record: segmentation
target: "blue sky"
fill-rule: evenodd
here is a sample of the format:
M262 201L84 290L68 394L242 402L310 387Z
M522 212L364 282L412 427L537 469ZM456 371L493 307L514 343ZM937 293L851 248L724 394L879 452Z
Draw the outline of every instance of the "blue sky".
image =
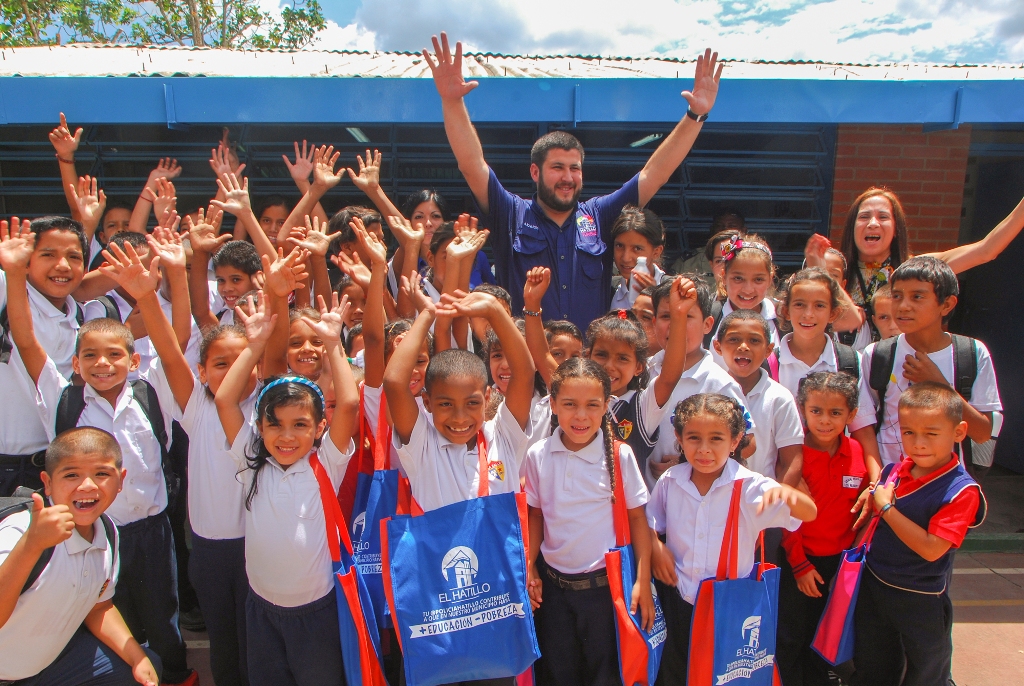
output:
M780 60L797 59L855 62L1024 63L1024 0L563 0L559 4L544 0L320 0L330 25L320 36L316 47L333 49L417 50L428 45L430 35L444 29L474 50L513 53L545 53L691 57L708 45L731 58ZM264 6L278 6L281 0L262 0Z

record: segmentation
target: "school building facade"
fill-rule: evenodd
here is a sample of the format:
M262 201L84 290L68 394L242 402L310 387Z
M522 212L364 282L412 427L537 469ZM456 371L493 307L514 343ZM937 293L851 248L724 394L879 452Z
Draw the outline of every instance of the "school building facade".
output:
M410 53L365 53L321 50L238 52L209 49L71 45L0 50L0 215L35 216L65 210L57 166L47 136L63 110L71 126L86 129L76 158L79 173L97 176L108 197L133 203L158 157L175 156L185 171L176 182L180 208L187 212L206 202L216 189L206 160L227 126L238 145L254 197L272 194L298 197L280 155L293 155L293 140L335 144L347 166L368 147L383 151L382 185L394 199L426 186L441 190L453 211L474 208L444 135L440 104L422 56ZM908 216L912 252L939 250L981 238L1024 197L1024 67L727 62L717 105L682 168L650 203L667 224L669 257L703 248L713 214L727 206L744 214L749 228L768 238L783 269L797 268L807 236L816 231L838 241L851 200L871 185L887 185L900 195ZM529 148L538 136L557 127L574 132L586 148L585 193L598 194L613 190L635 173L687 109L678 92L690 87L693 61L563 56L543 57L467 54L464 70L481 85L466 98L490 164L510 191L530 195ZM1024 240L1017 240L998 261L962 275L963 296L954 327L984 340L995 357L1007 417L996 461L1021 473L1024 465L1024 365L1017 360L1024 320L1015 271L1024 261ZM324 202L327 211L367 200L345 181Z

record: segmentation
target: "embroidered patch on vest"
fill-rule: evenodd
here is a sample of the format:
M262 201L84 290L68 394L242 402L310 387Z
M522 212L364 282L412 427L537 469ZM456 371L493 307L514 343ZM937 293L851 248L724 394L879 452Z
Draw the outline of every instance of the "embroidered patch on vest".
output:
M617 431L621 440L627 440L632 433L633 425L632 421L626 420L622 420L617 427Z

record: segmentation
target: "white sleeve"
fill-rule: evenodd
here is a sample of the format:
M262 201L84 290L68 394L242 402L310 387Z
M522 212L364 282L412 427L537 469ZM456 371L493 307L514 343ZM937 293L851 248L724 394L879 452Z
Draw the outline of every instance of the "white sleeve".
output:
M327 470L335 489L339 488L343 480L350 461L355 451L355 445L351 438L344 451L338 448L332 441L329 430L325 433L318 451L318 456L322 457L321 462Z
M502 401L497 410L494 420L495 439L499 443L500 457L506 464L506 472L518 476L529 442L529 437L503 401Z
M634 455L628 444L622 443L620 449L619 458L620 472L623 479L623 485L627 509L633 509L644 506L649 500L648 492Z
M977 349L977 375L972 386L971 400L969 404L980 412L1002 411L1002 406L997 384L995 371L991 356L985 345L980 341L976 341Z
M35 395L38 414L44 426L50 441L54 440L58 404L64 388L70 383L60 374L51 358L48 357L37 381Z
M796 530L800 526L801 521L791 516L790 508L785 502L781 501L763 510L760 514L756 513L757 508L761 503L764 493L780 486L775 480L756 474L744 488L744 509L753 522L757 530L763 530L769 528L784 528L790 531Z
M756 424L752 416L746 407L746 400L739 385L735 381L731 380L716 392L734 399L743 407L744 413L744 417L748 425L747 434L753 435Z
M2 565L17 544L26 532L30 524L31 515L26 511L5 517L0 523L0 565Z
M373 387L363 384L363 409L372 437L376 436L378 425L382 391L382 387Z
M410 481L414 481L425 458L428 443L429 433L436 430L432 424L431 418L419 412L408 442L402 445L398 431L392 431L394 445L402 464Z
M775 424L775 447L780 448L803 444L804 436L801 419L797 405L791 394L785 389L780 387L782 398L775 404L773 420Z
M108 546L111 550L112 560L112 566L110 578L110 583L107 584L97 601L98 603L111 600L114 596L117 582L120 570L120 555L113 551L113 547L119 541L110 541L108 538ZM106 528L103 526L104 534L106 533Z
M170 435L171 420L181 421L183 412L179 406L170 387L163 364L158 357L153 357L146 368L139 368L139 375L153 386L156 392L160 405L168 435L168 440L172 439Z
M661 477L655 485L645 509L649 526L657 532L662 534L666 532L666 504L667 490L670 485L670 479Z
M865 350L864 354L858 354L858 361L860 368L858 413L850 423L849 430L853 432L876 423L876 406L869 387L869 370L864 363L869 351Z
M252 422L246 421L243 424L230 448L229 453L235 462L239 469L246 469L248 465L247 459L249 446L255 434L255 430Z
M639 396L637 404L637 420L643 437L648 445L652 446L657 442L649 437L658 430L668 410L671 395L662 407L658 405L654 388L655 376L645 388L638 391Z
M82 307L84 321L91 321L97 319L106 317L106 311L102 304L96 300L91 300L81 305Z
M524 461L522 470L525 481L525 491L527 498L527 503L530 507L541 508L540 493L539 487L540 461L548 449L546 440L529 447Z

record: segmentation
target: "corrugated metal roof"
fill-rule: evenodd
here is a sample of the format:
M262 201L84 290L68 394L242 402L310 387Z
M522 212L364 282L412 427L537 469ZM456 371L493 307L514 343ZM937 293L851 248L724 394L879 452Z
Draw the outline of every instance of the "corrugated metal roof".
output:
M429 78L429 69L420 54L321 50L281 51L246 51L168 46L137 47L116 45L76 44L50 47L10 48L0 49L0 76L212 76L259 77L362 77ZM1024 78L1024 65L848 64L801 61L779 62L726 60L725 77L735 79L777 79L889 81L928 80L1014 80ZM466 78L487 77L582 78L692 78L693 61L668 58L613 58L590 56L531 56L472 53L465 55Z

